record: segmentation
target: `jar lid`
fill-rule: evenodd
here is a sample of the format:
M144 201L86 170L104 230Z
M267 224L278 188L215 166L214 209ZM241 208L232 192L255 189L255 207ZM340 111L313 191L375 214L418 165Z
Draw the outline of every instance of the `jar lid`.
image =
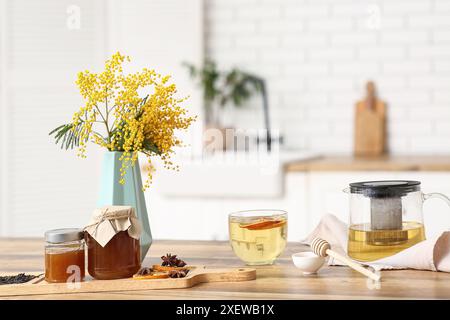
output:
M116 236L116 234L122 231L126 231L131 238L139 240L142 230L141 224L137 217L134 207L128 206L105 206L104 207L95 209L91 220L84 229L95 241L103 247L105 247L112 238Z
M362 194L367 197L375 198L396 197L401 197L411 192L420 191L420 181L400 180L387 180L383 181L370 181L362 182L350 183L350 193Z
M84 237L84 233L82 229L74 228L61 228L63 229L58 229L50 230L45 232L45 238L46 242L53 243L62 243L66 242L82 240Z

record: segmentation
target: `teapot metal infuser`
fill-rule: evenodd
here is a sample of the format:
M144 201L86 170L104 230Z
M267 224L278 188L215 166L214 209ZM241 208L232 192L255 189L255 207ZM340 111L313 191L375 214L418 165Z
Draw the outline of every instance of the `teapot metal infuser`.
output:
M425 240L425 231L423 221L423 201L432 198L439 198L443 200L450 206L450 198L440 193L433 193L425 194L420 190L420 181L394 180L386 181L373 181L350 183L350 187L343 191L349 194L350 206L350 221L348 235L348 255L355 260L364 261L372 261L395 254L420 242Z

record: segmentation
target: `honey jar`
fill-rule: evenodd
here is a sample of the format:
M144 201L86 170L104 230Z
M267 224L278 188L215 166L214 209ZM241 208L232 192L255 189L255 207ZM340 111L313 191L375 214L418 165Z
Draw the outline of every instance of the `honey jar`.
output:
M140 240L141 228L133 207L126 206L108 206L95 210L92 220L86 228L86 240L88 255L88 263L87 268L90 275L94 278L100 280L118 279L131 277L141 268L140 249Z
M85 252L84 233L81 229L67 228L65 229L58 229L47 231L45 235L46 244L45 249L45 280L52 283L71 282L80 282L84 280L85 274Z
M96 279L104 280L109 279L117 279L130 277L136 273L140 268L140 247L139 240L133 238L129 236L127 231L120 231L103 247L91 236L87 233L86 237L86 241L88 249L88 271L90 275Z

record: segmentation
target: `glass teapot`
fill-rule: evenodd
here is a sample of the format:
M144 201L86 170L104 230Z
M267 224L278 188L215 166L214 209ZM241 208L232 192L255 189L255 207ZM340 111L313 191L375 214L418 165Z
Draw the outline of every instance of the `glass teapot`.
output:
M355 260L364 261L374 261L395 254L420 242L425 240L425 233L422 210L424 200L432 198L439 198L445 201L450 207L450 199L445 195L438 193L423 194L420 188L420 181L393 180L386 181L373 181L350 183L350 187L343 191L349 194L350 202L350 217L348 235L348 255Z

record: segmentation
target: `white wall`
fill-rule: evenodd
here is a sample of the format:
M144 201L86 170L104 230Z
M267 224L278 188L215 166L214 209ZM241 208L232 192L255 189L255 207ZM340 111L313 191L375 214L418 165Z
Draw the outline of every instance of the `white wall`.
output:
M205 31L206 51L224 67L236 65L265 76L268 81L272 112L275 123L284 133L287 146L293 148L308 148L329 152L350 152L352 147L352 118L354 101L361 97L364 83L369 77L377 82L381 97L389 102L389 125L391 149L398 153L449 153L450 117L450 1L439 0L205 0ZM182 61L201 62L203 41L201 0L153 0L149 1L103 0L0 0L0 236L40 236L46 229L83 225L90 215L96 199L101 152L92 151L86 160L77 159L74 153L60 151L47 135L50 128L69 118L81 103L74 82L77 70L100 69L104 59L116 50L132 55L137 67L148 65L172 73L183 92L192 93L191 107L200 107L193 84L179 66ZM297 174L286 178L286 185L291 187L284 196L276 199L180 199L176 201L158 194L157 184L147 193L153 232L157 238L183 238L224 239L226 235L226 214L233 210L263 207L286 208L291 214L291 225L301 229L290 234L298 236L310 228L303 206L311 200L304 190L304 182ZM252 107L233 117L243 127L258 127L262 120L256 101ZM73 31L67 28L67 9L71 4L81 8L81 28ZM178 221L175 228L166 228L174 219ZM314 220L326 211L318 208ZM196 235L183 234L187 230L195 230ZM378 29L376 12L379 8L380 12ZM337 201L326 202L331 208ZM339 191L345 181L338 181Z
M88 218L97 194L97 183L99 175L99 153L91 150L87 162L77 158L74 152L60 150L48 133L58 125L70 121L72 115L81 105L75 84L76 74L81 70L101 67L105 51L102 36L105 32L102 2L80 1L52 1L48 0L32 1L22 1L0 0L1 40L1 89L0 106L1 138L0 232L0 236L41 236L46 229L77 226ZM69 29L67 23L68 14L66 10L74 3L82 9L80 29Z
M206 2L206 36L207 54L224 67L238 66L267 78L271 103L272 116L277 127L284 133L288 148L307 148L328 152L351 152L353 145L353 104L362 97L365 82L372 78L378 86L381 98L388 102L389 132L390 149L395 153L450 153L450 16L450 0L212 0ZM255 103L251 108L238 112L234 119L244 127L254 127L259 119L254 113L261 108Z
M73 114L83 104L74 81L78 72L86 69L96 72L103 70L104 60L117 50L132 57L132 68L150 67L164 74L172 74L174 83L178 84L180 95L191 95L189 107L195 115L201 109L195 88L181 64L185 59L199 64L202 58L202 8L200 0L111 1L67 0L0 0L0 236L42 236L45 230L64 227L82 227L88 222L96 203L103 150L93 147L88 149L88 159L77 159L75 151L61 151L47 133L62 123L70 121ZM73 20L78 18L73 10L79 10L79 25Z

